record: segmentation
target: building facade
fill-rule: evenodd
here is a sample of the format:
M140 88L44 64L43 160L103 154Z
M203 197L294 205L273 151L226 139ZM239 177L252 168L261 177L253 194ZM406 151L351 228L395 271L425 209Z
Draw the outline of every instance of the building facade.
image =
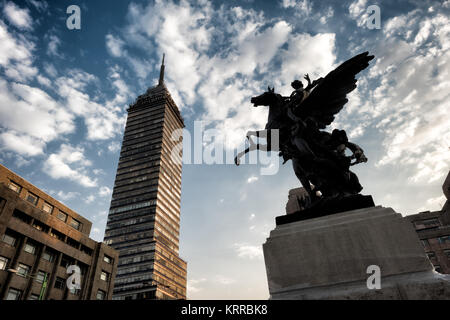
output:
M137 98L134 104L130 105L117 170L105 235L104 242L119 251L119 262L113 298L117 300L154 299L186 299L186 277L187 263L179 257L179 248L182 156L181 138L172 140L172 135L179 133L184 126L183 120L177 107L164 83L164 57L160 74L159 84Z
M405 217L407 219L412 223L423 245L427 255L437 272L444 274L450 274L450 210L449 206L450 190L450 172L444 183L443 188L444 195L446 196L447 200L442 210L433 212L427 211Z
M110 247L89 238L92 223L0 164L0 299L7 300L104 300L112 298L113 286L118 260L118 253ZM68 288L67 280L73 273L68 266L78 266L81 272L79 289Z

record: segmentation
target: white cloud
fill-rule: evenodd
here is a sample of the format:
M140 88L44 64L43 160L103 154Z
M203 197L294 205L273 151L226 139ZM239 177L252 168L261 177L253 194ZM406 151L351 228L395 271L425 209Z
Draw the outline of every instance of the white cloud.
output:
M359 83L364 84L358 88L357 97L359 102L351 107L351 113L345 109L338 117L339 123L345 123L353 129L350 134L355 138L364 135L368 128L373 129L382 139L382 150L378 152L381 156L376 163L377 169L389 169L401 164L405 182L412 185L423 184L435 184L440 182L449 171L448 160L450 156L450 118L448 112L450 105L450 18L437 10L426 15L417 9L390 19L385 24L386 28L381 42L373 51L376 57L369 70L367 77L360 77Z
M84 202L88 204L92 203L93 201L94 203L95 197L94 195L90 195L84 199Z
M258 181L259 178L255 176L252 176L247 179L247 183L250 184L255 182Z
M30 3L40 12L45 12L48 8L48 3L44 0L28 0L26 1Z
M358 28L363 26L366 25L369 15L367 12L367 8L369 5L367 0L357 0L352 3L351 3L349 7L349 11L350 17L357 21Z
M79 193L77 192L67 192L67 193L61 190L59 191L58 191L56 195L61 201L65 201L73 199L79 196Z
M108 150L112 153L114 153L120 150L120 146L122 145L118 142L115 141L111 142L108 146Z
M204 109L197 119L207 122L225 135L226 147L236 147L242 143L246 130L263 128L267 119L267 110L263 108L250 108L250 97L262 92L267 87L267 83L276 85L280 93L290 93L290 83L299 72L318 74L328 73L334 62L334 34L318 34L314 36L294 34L292 26L284 20L267 20L261 12L236 6L228 9L223 6L216 9L208 2L198 8L185 1L179 3L156 1L154 5L144 6L136 4L130 5L128 15L129 24L123 29L120 37L111 34L107 38L107 47L112 55L119 53L119 47L123 48L125 42L127 47L135 47L155 53L159 56L166 52L166 84L181 110L199 101ZM295 4L307 14L311 13L312 5L310 1L300 1ZM275 69L275 64L282 61L282 71ZM328 10L326 15L331 16L334 12ZM220 54L212 54L218 47ZM156 42L156 49L151 44Z
M222 275L218 275L214 277L214 282L218 283L222 285L230 285L236 282L237 281L233 279Z
M111 193L111 189L105 186L104 186L99 189L99 196L104 197L106 197L110 195Z
M124 41L119 38L112 35L113 34L110 34L106 35L106 45L109 52L112 56L117 57L121 57L123 54L123 47L125 43Z
M19 81L25 81L33 78L37 73L37 69L32 66L33 58L32 53L34 49L34 44L30 42L23 37L14 37L9 33L5 24L0 19L0 43L2 44L0 47L0 66L5 67L5 74L12 79Z
M296 6L296 0L282 0L281 5L284 8L292 8Z
M62 57L63 56L59 53L58 49L61 44L61 40L55 35L49 35L49 36L45 38L48 39L47 50L47 54L50 56Z
M44 143L38 139L36 139L28 135L22 135L14 131L10 131L8 132L4 132L0 134L0 140L3 148L14 151L22 155L30 156L34 156L43 154Z
M32 25L32 19L29 13L28 9L23 9L17 6L17 5L13 3L8 1L4 6L3 11L8 21L17 27L21 29L31 30L33 26Z
M313 35L303 34L293 35L289 42L289 47L285 50L283 50L283 60L281 70L283 85L289 84L295 79L302 79L304 74L308 73L312 79L320 76L324 76L333 69L336 60L335 51L335 34L331 33ZM306 50L303 48L309 48Z
M59 152L51 154L44 163L44 172L55 179L67 179L76 182L85 187L95 187L97 184L97 179L93 179L87 175L86 167L91 165L91 162L84 157L84 149L80 147L73 147L66 144L62 144Z
M119 114L124 111L116 105L114 101L101 104L92 100L90 96L84 91L88 86L97 83L97 78L91 74L85 72L81 70L70 70L68 76L61 77L56 80L56 84L59 95L64 98L65 103L68 109L76 115L84 118L87 129L87 138L90 140L107 140L122 132L125 120L124 116Z
M262 247L260 246L253 246L245 243L241 244L237 243L234 246L239 258L256 259L262 259L263 257Z
M201 291L205 289L199 286L199 285L207 281L206 278L202 278L200 279L188 279L187 284L187 289L189 293L196 293Z

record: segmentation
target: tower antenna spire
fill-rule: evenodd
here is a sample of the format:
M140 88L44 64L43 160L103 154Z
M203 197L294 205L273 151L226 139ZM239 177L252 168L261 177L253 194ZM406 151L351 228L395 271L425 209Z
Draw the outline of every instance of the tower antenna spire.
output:
M165 53L163 53L163 55L161 67L160 71L159 84L158 84L159 86L163 85L164 81L164 73L165 67L164 63L165 57Z

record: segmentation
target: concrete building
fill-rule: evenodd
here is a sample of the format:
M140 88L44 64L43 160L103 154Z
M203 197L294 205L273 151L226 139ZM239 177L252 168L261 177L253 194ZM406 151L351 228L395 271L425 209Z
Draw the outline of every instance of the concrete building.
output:
M450 172L444 183L443 188L444 195L446 196L447 200L442 210L432 212L428 211L405 217L413 224L420 239L427 255L437 272L444 274L450 274L450 210L449 206L450 190Z
M92 223L0 164L0 299L15 300L80 300L111 299L119 254L112 248L89 238ZM79 266L81 273L81 288L68 290L67 280L71 275L66 268L72 265Z
M128 114L112 196L104 242L119 251L119 261L113 296L113 300L160 299L186 299L186 275L187 263L179 257L181 182L182 165L181 160L181 136L179 140L172 139L172 133L184 127L183 120L177 107L164 83L164 57L158 86L150 88L129 107Z

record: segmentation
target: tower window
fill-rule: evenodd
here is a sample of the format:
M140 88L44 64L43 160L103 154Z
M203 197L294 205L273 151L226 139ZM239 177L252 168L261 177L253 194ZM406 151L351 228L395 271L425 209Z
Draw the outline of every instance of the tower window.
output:
M8 292L7 296L5 300L20 300L20 299L22 295L22 291L17 289L11 288L10 288Z
M27 243L24 248L24 251L33 255L36 253L36 246L30 243Z

